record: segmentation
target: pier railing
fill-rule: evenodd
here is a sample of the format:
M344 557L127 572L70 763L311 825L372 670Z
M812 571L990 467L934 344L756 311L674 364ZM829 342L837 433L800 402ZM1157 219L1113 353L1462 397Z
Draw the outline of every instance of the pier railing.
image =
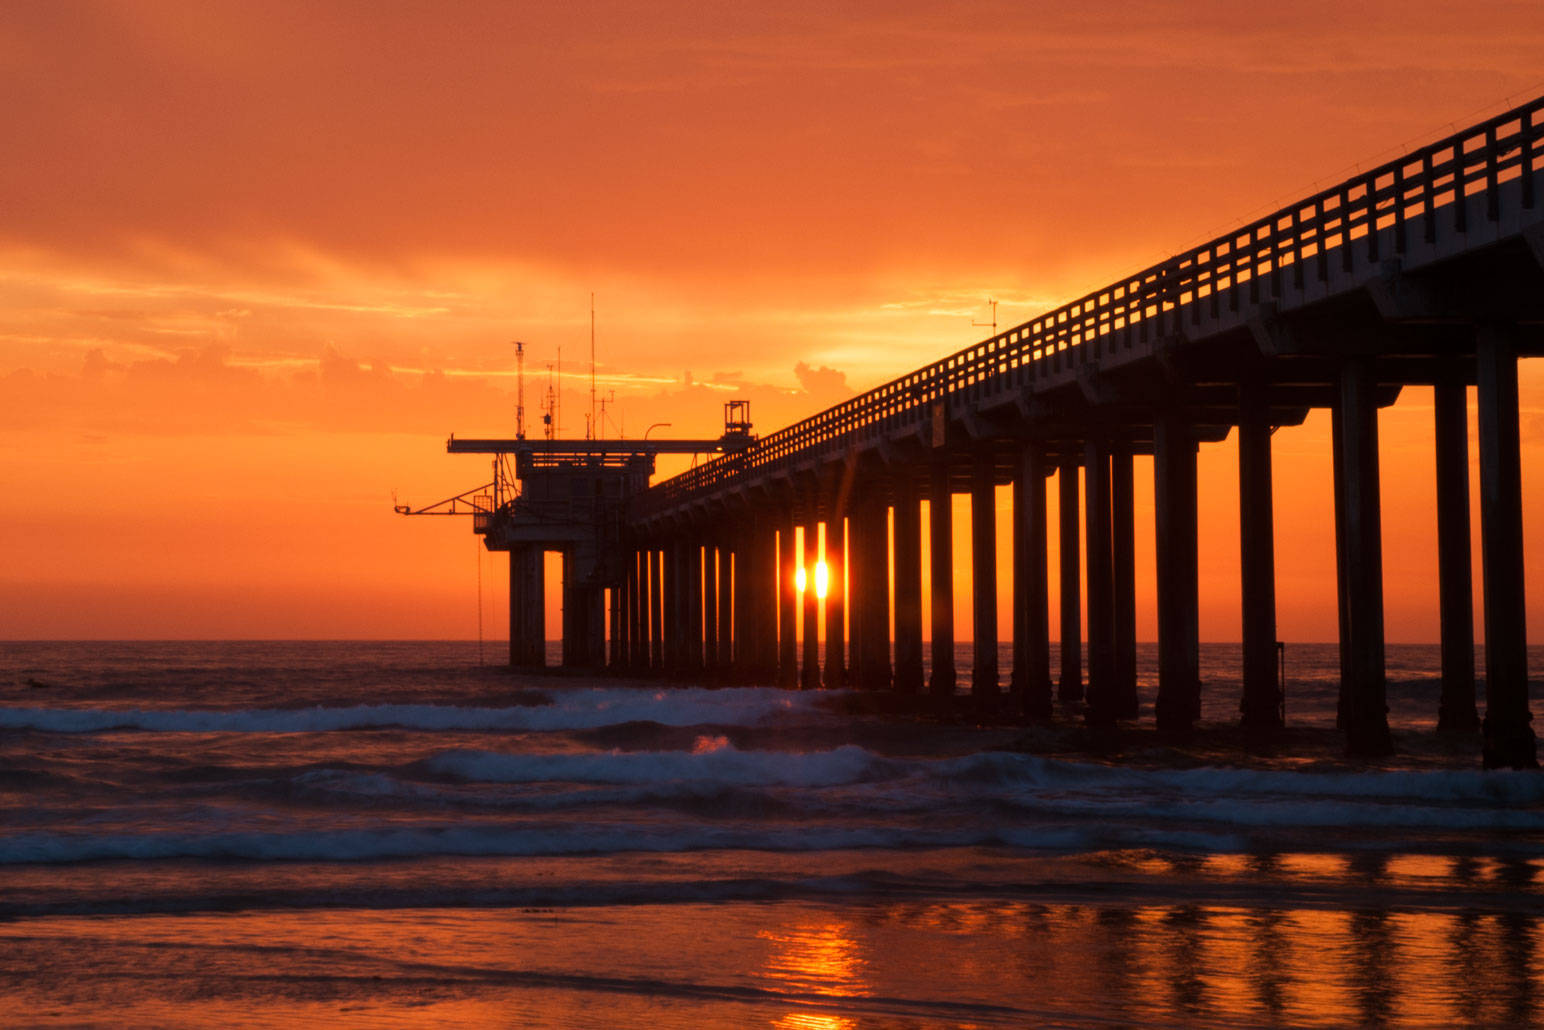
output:
M1544 127L1543 96L1340 183L763 438L744 451L717 458L653 486L639 499L639 516L655 513L753 474L789 469L801 459L829 459L852 447L922 429L936 416L966 410L989 393L1031 387L1038 374L1076 364L1096 364L1114 349L1164 333L1171 313L1187 309L1195 318L1279 297L1287 283L1301 290L1310 276L1328 282L1337 262L1348 273L1361 253L1371 263L1403 254L1412 241L1412 223L1429 245L1448 218L1452 232L1466 234L1473 216L1469 197L1484 196L1483 218L1494 223L1501 217L1501 184L1521 179L1517 200L1525 211L1535 207L1535 175Z

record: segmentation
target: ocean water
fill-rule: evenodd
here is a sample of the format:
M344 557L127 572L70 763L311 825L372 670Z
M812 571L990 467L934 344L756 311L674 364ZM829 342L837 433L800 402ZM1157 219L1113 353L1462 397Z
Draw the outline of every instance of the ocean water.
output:
M1436 737L1437 649L1390 646L1390 715L1402 753L1374 764L1340 759L1333 729L1337 661L1333 647L1286 648L1288 747L1257 755L1217 728L1187 748L1132 730L1113 751L1081 739L1071 711L1050 731L865 713L850 695L559 676L522 676L478 664L475 643L0 643L0 1026L762 1027L1535 1025L1544 1014L1544 775L1479 769L1477 741ZM1204 647L1205 717L1226 724L1237 710L1237 648ZM1156 655L1144 648L1139 666L1149 723Z

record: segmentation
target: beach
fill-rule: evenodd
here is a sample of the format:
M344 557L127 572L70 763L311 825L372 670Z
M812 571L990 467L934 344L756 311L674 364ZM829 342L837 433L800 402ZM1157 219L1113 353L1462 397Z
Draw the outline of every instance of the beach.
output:
M1389 646L1391 719L1400 753L1375 763L1346 760L1334 746L1334 648L1287 647L1289 737L1275 750L1248 746L1228 726L1236 648L1203 647L1207 723L1194 741L1168 741L1141 727L1091 742L1068 712L1050 729L868 712L859 696L755 687L681 687L601 677L523 676L476 664L475 644L313 643L0 644L0 1015L7 1026L593 1026L944 1027L948 1026L1525 1025L1536 1020L1544 967L1544 783L1535 772L1480 771L1475 743L1435 735L1436 648ZM1144 647L1139 674L1150 707L1154 656Z

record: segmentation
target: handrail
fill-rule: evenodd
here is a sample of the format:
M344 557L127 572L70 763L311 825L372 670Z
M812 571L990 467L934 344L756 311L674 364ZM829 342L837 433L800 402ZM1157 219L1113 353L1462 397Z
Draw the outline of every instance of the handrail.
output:
M1483 192L1488 222L1500 219L1498 185L1521 178L1521 207L1534 208L1536 156L1544 129L1543 96L1317 193L765 437L743 451L711 460L650 488L637 499L636 515L662 511L701 491L722 487L753 472L768 471L825 444L858 443L923 425L935 403L981 395L988 389L1029 386L1046 362L1090 364L1102 359L1114 333L1136 330L1143 338L1170 313L1208 299L1214 317L1224 300L1236 311L1244 287L1251 303L1279 296L1289 273L1295 288L1302 288L1309 273L1328 281L1332 251L1337 251L1345 272L1354 268L1353 242L1365 245L1368 261L1381 260L1385 236L1390 235L1394 257L1407 251L1410 219L1421 219L1426 243L1435 243L1438 208L1451 208L1454 232L1468 232L1468 197Z

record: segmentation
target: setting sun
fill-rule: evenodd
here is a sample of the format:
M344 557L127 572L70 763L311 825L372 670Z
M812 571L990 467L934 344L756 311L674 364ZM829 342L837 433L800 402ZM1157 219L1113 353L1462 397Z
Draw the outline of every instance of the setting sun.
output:
M815 566L814 579L814 587L817 598L823 599L827 596L829 581L828 567L824 561L818 561ZM798 593L804 593L808 587L808 576L806 570L802 565L796 569L795 578L795 586Z

